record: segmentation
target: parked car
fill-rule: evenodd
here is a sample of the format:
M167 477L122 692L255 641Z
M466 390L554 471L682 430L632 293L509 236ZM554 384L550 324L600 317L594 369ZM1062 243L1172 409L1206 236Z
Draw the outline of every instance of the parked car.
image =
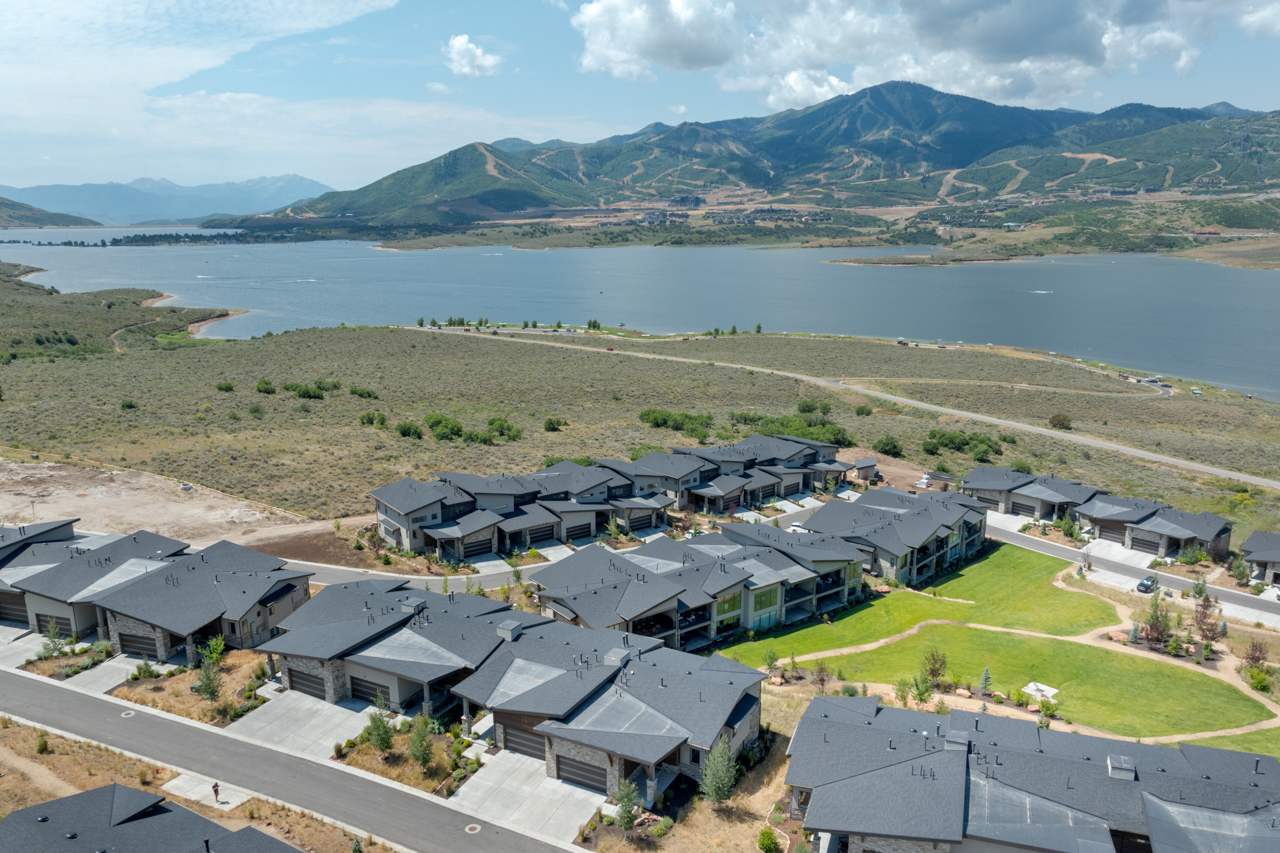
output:
M1157 586L1158 582L1157 578L1154 576L1147 576L1136 585L1136 590L1141 593L1150 593Z
M606 348L607 351L614 351L614 347L611 346Z

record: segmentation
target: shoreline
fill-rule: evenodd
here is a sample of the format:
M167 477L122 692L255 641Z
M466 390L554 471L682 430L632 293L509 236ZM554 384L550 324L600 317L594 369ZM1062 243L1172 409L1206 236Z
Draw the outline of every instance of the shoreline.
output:
M249 309L228 309L228 312L224 315L193 323L187 326L187 331L190 333L192 338L196 338L203 330L221 321L229 319L236 316L249 313ZM200 339L207 340L227 340L209 337Z
M176 297L172 294L162 292L162 295L158 297L154 297L141 301L141 307L153 307L166 300L175 298Z

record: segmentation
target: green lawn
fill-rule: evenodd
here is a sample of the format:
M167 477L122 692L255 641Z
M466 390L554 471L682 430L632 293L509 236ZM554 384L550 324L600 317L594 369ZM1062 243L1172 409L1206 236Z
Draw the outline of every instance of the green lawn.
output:
M846 680L890 683L917 674L925 651L935 646L947 655L950 678L976 684L985 666L990 668L995 690L1008 694L1034 680L1059 689L1065 718L1126 737L1150 737L1235 727L1271 718L1272 714L1259 702L1224 682L1168 663L1058 640L1021 636L959 626L930 626L914 636L872 651L827 659L830 670L842 672Z
M1119 622L1113 605L1088 595L1052 587L1051 579L1067 565L1066 561L1007 544L930 588L942 596L974 602L970 604L927 597L902 590L858 606L837 616L831 625L815 624L775 633L754 642L743 642L721 651L751 666L763 666L765 649L771 647L784 659L792 653L799 655L859 645L901 633L924 620L941 619L1023 629L1063 636L1072 636Z
M1187 742L1196 745L1214 747L1269 755L1280 758L1280 728L1270 728L1238 735L1199 739Z

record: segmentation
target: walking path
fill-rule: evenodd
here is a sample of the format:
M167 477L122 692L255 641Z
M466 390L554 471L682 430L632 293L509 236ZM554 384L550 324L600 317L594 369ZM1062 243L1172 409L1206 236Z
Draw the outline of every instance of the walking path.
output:
M1022 629L991 626L977 623L938 619L925 620L900 633L868 643L796 656L798 662L855 654L880 648L918 634L924 628L936 625L951 625L1009 634L1070 642L1141 657L1199 672L1229 684L1256 699L1276 716L1253 724L1221 730L1143 738L1146 743L1172 743L1201 738L1240 734L1260 730L1280 727L1280 705L1265 695L1252 690L1236 671L1241 661L1225 650L1215 651L1215 657L1201 665L1194 664L1190 658L1175 658L1152 651L1144 647L1123 644L1107 639L1111 632L1128 630L1128 626L1133 624L1133 608L1090 591L1070 586L1062 581L1063 574L1076 571L1073 565L1053 580L1054 586L1064 590L1094 596L1114 606L1121 620L1116 624L1074 636L1062 636ZM1109 737L1116 736L1098 729L1099 734ZM890 595L904 594L896 591Z
M836 390L852 390L881 399L930 411L948 414L998 426L1038 434L1081 445L1115 452L1196 472L1280 490L1280 481L1229 470L1155 453L1100 439L940 406L868 389L853 383L869 381L865 379L844 379L820 377L750 365L722 362L709 362L699 359L622 350L614 350L612 355L696 364L709 364L796 379ZM608 352L598 347L523 338L509 335L476 335L477 339L500 340L526 344L550 346L601 353ZM413 327L403 327L414 331L450 334L462 333Z

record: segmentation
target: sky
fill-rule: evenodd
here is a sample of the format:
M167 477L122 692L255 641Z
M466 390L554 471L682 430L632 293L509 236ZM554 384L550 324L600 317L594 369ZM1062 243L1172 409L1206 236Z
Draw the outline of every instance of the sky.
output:
M1280 1L1212 0L543 0L124 0L3 0L0 16L6 47L0 60L0 184L94 183L152 177L193 185L295 173L347 190L468 143L512 136L584 142L638 129L652 122L712 121L800 108L888 80L912 80L946 91L1018 106L1099 111L1135 100L1162 106L1197 107L1224 100L1254 110L1280 109Z

